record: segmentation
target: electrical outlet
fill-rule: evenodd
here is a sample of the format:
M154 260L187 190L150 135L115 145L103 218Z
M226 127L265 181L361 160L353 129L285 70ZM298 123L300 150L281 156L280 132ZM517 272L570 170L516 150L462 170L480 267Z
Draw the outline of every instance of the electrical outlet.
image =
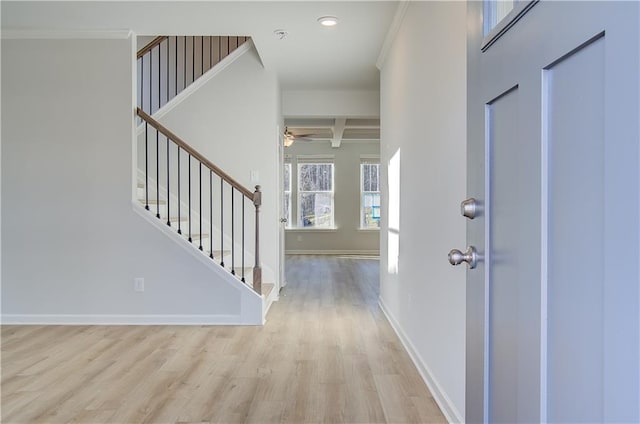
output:
M144 292L144 278L135 278L134 281L134 290L137 292Z
M259 171L257 170L251 170L250 173L250 179L251 183L258 183L259 181Z

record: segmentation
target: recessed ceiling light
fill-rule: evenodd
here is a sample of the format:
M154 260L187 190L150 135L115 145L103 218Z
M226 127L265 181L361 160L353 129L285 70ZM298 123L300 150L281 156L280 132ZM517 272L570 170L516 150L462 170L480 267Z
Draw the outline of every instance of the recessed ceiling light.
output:
M338 21L338 18L334 16L324 16L317 19L317 21L322 25L327 27L331 27L337 25Z

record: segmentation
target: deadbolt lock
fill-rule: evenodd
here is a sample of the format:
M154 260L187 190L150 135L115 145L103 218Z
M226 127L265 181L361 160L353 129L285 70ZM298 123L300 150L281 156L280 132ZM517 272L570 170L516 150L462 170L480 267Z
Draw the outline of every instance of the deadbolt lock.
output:
M480 209L478 201L474 198L470 198L461 202L461 215L469 219L473 219L479 215Z

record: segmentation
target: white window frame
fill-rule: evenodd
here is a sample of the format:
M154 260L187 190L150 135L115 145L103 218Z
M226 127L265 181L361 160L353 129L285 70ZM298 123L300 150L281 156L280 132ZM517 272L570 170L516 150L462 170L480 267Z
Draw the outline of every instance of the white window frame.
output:
M365 227L364 222L364 196L367 194L376 194L381 195L380 188L380 161L379 157L370 156L372 157L361 156L360 165L360 182L359 186L360 192L359 224L359 229L367 231L379 231L380 227ZM368 191L364 190L364 165L378 165L378 191Z
M333 156L319 155L310 155L306 156L297 156L296 174L297 188L296 196L297 214L297 229L301 229L315 231L330 230L335 229L335 165ZM301 202L304 194L330 194L331 208L330 223L326 226L303 226L302 207ZM331 165L331 191L311 191L301 190L302 185L300 181L301 173L301 167L307 165Z
M293 178L292 169L292 165L290 159L285 158L284 167L288 168L289 174L289 184L288 189L285 187L283 187L283 201L287 202L286 201L287 197L287 193L289 194L288 199L288 208L285 209L288 210L288 215L285 217L287 220L285 224L285 229L293 228L292 215L292 208L293 204L292 197L292 182Z

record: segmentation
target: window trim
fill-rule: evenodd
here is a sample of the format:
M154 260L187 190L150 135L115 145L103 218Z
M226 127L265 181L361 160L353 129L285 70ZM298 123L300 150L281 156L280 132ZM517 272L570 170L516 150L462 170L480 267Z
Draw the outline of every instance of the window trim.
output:
M292 230L319 231L336 230L335 219L335 165L333 156L321 155L311 155L307 156L298 156L297 160L296 173L297 188L296 193L296 204L297 208L296 213L296 226L289 229ZM301 212L302 214L301 201L304 194L318 194L320 193L330 193L331 205L331 217L329 226L315 227L306 227L302 225L302 221ZM331 165L331 191L309 191L301 190L300 177L301 175L300 168L305 165Z
M364 214L364 194L378 194L378 196L381 196L380 185L380 161L379 157L364 157L364 154L361 158L359 169L360 177L359 189L360 195L359 194L360 199L359 216L359 223L358 230L365 231L380 231L380 226L376 227L365 227L363 222ZM364 190L364 165L373 165L378 165L378 191L368 191Z
M534 6L540 1L538 0L516 0L513 8L501 21L497 22L493 28L489 28L490 24L487 20L491 12L490 7L490 4L496 0L483 0L483 32L485 35L481 44L481 51L484 52L500 38L509 31L509 29L513 26Z
M284 217L288 220L285 224L285 230L293 227L293 223L292 220L293 216L293 212L292 208L293 206L292 197L293 175L292 173L293 169L292 164L290 159L285 158L284 165L285 168L289 167L289 185L288 190L283 187L283 200L286 199L286 194L289 193L288 210L288 216Z

